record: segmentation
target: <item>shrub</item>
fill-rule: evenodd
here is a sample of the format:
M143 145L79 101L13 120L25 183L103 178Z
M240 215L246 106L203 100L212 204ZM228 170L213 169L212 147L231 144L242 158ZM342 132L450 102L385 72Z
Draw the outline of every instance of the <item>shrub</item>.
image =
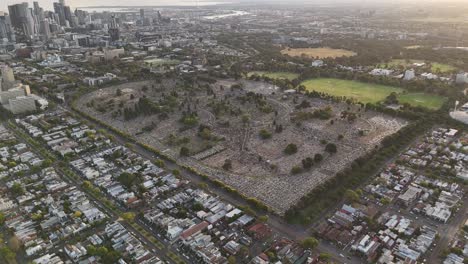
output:
M325 148L325 152L326 151L332 154L337 152L337 148L335 144L331 143L328 143Z
M259 134L262 139L268 139L272 137L272 134L268 131L264 129L263 129L261 130L260 130Z
M283 152L288 155L291 155L297 153L297 149L298 150L296 145L294 144L289 144L284 150Z
M292 166L291 173L294 174L298 174L302 172L302 168L298 166L294 166L293 168Z

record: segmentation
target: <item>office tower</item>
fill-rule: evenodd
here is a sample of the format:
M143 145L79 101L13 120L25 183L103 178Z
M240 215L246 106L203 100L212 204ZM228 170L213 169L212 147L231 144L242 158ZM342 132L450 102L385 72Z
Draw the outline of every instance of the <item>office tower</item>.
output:
M79 25L83 25L86 24L86 19L88 15L86 11L76 9L75 12L75 16L77 17Z
M145 13L144 9L140 9L140 17L142 20L145 16Z
M68 21L70 25L70 27L74 27L75 25L74 26L74 21L73 16L74 16L69 6L64 6L64 13L66 21Z
M44 19L40 23L40 31L42 35L43 35L45 39L49 39L51 35L50 26L48 21Z
M62 26L66 26L66 22L64 6L60 3L54 2L56 3L53 3L55 13L57 14L59 19L58 23Z
M28 3L22 3L9 6L9 10L11 23L13 27L18 34L18 37L24 40L31 40L36 33L36 29L32 13L32 9L28 8Z
M34 15L36 15L37 16L39 21L43 19L43 12L42 8L40 8L39 4L36 0L34 3L33 1L33 7Z
M120 39L120 33L118 25L116 20L115 15L112 15L108 33L109 33L111 40L112 41L116 41Z
M7 39L9 41L14 42L15 40L15 36L13 28L11 24L10 18L8 14L9 13L7 13L0 11L0 42L4 41L3 40L3 39Z

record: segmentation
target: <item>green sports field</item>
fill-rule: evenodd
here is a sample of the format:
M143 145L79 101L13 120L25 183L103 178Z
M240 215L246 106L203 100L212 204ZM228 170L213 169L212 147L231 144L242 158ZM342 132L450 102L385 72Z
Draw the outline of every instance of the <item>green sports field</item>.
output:
M398 101L403 104L403 103L407 103L413 106L419 106L427 108L432 110L436 110L440 108L447 100L447 98L435 95L422 93L409 93L407 94L400 94L398 97Z
M320 78L316 79L311 79L300 83L306 87L306 90L326 93L335 96L342 96L353 99L359 102L366 103L375 103L383 101L387 96L393 92L397 93L400 103L407 103L413 106L421 106L430 109L437 109L441 107L446 100L446 98L440 96L422 93L404 93L405 90L401 88L355 81L327 78Z
M249 77L253 75L264 76L273 79L285 79L292 80L297 78L298 76L299 78L299 74L288 72L275 72L257 71L254 71L250 72L246 75Z
M354 99L357 101L364 103L376 103L385 99L390 93L394 92L399 93L403 92L403 89L394 87L366 83L355 81L327 78L321 78L315 79L307 80L300 84L305 86L307 90L311 91L314 90L320 92L326 93L335 96L343 96Z

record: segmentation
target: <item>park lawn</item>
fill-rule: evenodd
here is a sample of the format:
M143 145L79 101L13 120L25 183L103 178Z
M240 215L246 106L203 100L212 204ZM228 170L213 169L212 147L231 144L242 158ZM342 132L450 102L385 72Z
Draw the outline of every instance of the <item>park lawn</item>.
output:
M290 72L275 72L257 71L252 71L247 74L248 77L255 75L267 77L273 79L284 79L291 80L295 79L299 77L299 74Z
M316 79L311 79L300 83L305 86L306 90L326 93L335 96L342 96L354 99L359 102L366 103L376 103L384 100L392 92L400 93L404 90L400 88L382 85L366 83L355 81L327 78L320 78Z
M303 55L309 58L335 58L345 56L345 57L349 57L357 55L355 52L343 49L336 49L325 47L321 48L288 48L281 50L281 54L286 55L288 55L292 57L302 57Z
M457 68L453 66L446 64L437 63L433 62L432 64L431 62L431 70L432 72L436 72L441 71L439 72L444 73L453 72L457 70Z
M410 93L406 94L399 94L397 98L398 100L401 104L406 103L407 103L413 106L419 106L427 108L432 110L436 110L440 108L447 100L447 98L441 96L429 94L421 93Z
M423 60L410 60L398 59L394 59L387 63L382 63L377 67L384 68L388 65L388 68L396 68L400 66L402 66L405 68L411 68L414 63L425 63L425 61ZM434 62L430 62L431 66L431 72L436 73L439 71L443 73L453 72L457 70L457 68L451 65Z

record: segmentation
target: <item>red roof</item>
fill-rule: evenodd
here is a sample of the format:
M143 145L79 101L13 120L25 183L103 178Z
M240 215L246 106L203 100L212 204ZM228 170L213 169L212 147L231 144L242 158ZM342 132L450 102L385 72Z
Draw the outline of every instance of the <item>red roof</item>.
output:
M188 229L183 232L180 237L183 239L187 239L188 238L195 234L196 234L204 229L209 226L209 223L205 221L204 221L200 223L196 225L195 225Z
M271 231L271 229L266 225L262 223L259 223L252 226L248 229L248 231L254 233L257 238L262 238L270 235Z

